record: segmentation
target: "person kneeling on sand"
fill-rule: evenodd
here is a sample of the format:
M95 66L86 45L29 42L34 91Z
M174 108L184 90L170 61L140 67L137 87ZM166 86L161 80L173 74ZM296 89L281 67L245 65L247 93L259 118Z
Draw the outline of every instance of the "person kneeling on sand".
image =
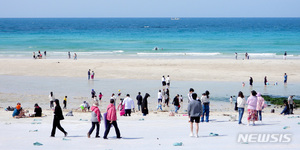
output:
M202 102L198 99L197 98L197 94L195 93L192 94L192 99L188 105L188 115L190 119L190 127L191 131L190 135L191 137L194 136L193 131L193 124L195 120L196 126L196 132L195 137L198 137L199 126L200 118L202 115L203 109L201 103Z
M24 118L25 116L25 111L22 109L21 104L21 103L17 103L16 109L15 107L13 114L11 115L15 118Z
M116 121L117 121L116 109L115 108L114 103L114 99L110 99L110 103L107 108L107 113L106 117L107 121L106 128L103 138L106 139L107 139L107 136L110 130L112 124L114 126L117 137L118 138L120 139L121 138L119 129Z
M42 115L42 108L38 106L37 102L34 106L35 107L34 112L35 113L28 116L32 117L41 117Z

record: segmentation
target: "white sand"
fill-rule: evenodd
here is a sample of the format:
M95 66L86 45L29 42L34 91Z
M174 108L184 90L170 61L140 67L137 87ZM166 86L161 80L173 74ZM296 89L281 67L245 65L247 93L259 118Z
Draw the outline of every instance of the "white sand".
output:
M94 70L96 74L96 78L125 79L153 79L151 80L161 79L162 75L171 75L171 80L196 81L243 81L248 82L250 76L252 76L255 82L263 82L264 76L267 76L269 81L274 81L283 82L283 74L287 73L289 82L300 82L300 60L277 60L273 59L259 60L243 60L221 59L164 59L159 59L81 59L77 60L59 59L43 59L39 60L27 59L0 59L0 74L5 75L32 76L55 76L78 77L86 77L88 69Z
M233 107L220 102L213 102L211 105L211 112L210 123L201 123L200 126L199 138L193 138L189 137L189 127L188 118L183 115L186 108L186 103L181 110L179 116L169 117L168 112L155 114L152 111L148 116L144 117L139 113L135 113L132 117L118 117L118 123L123 139L118 140L114 138L115 133L112 127L108 140L94 138L95 130L90 140L85 136L91 125L90 121L78 121L81 119L90 119L90 113L74 112L75 117L67 117L62 121L62 125L69 134L68 141L63 140L63 134L57 130L56 138L49 138L52 126L52 112L47 108L49 101L47 97L49 91L35 94L19 94L17 88L15 93L4 93L0 91L0 98L1 106L0 115L0 149L94 149L96 148L105 149L217 149L299 149L300 144L298 142L300 130L298 123L300 119L278 115L282 108L276 109L276 114L270 114L270 108L266 109L263 115L263 124L259 123L255 126L238 125L237 122L229 122L229 117L222 114L237 114L237 112L232 111ZM300 82L300 60L255 60L205 59L90 59L80 59L76 61L63 59L45 59L41 60L21 59L0 59L0 75L16 76L65 77L86 77L88 69L96 71L96 78L107 79L139 79L160 80L161 76L170 74L172 82L176 81L222 81L247 82L250 76L254 77L254 82L263 82L264 76L268 76L269 81L283 82L283 73L289 73L288 82ZM237 143L237 137L238 133L259 133L257 132L270 133L290 133L293 135L291 143L271 143L261 144L255 143L245 144ZM8 102L13 107L20 99L25 109L32 108L33 103L38 102L43 108L43 112L48 116L42 118L41 124L31 124L34 118L15 119L11 117L12 112L7 112L2 109L7 106ZM80 102L84 99L89 99L85 94L81 97L72 98L81 100L69 105L70 109L65 111L64 114L68 111L77 107ZM151 99L150 110L155 109L155 104L156 94ZM103 113L107 105L107 100L104 100L100 107ZM175 147L171 144L175 142L183 142L183 147ZM210 132L218 133L221 136L215 137L208 137ZM99 136L103 137L104 126L102 122ZM33 142L39 142L45 145L39 147L33 146ZM243 122L246 123L246 114L245 112ZM28 132L31 130L38 130L38 132ZM143 122L138 120L142 118L146 119ZM284 126L289 126L289 129L283 129ZM58 95L57 98L62 99L62 95ZM294 113L299 115L299 110ZM41 87L46 85L41 84Z
M167 113L151 114L145 117L139 113L135 113L132 117L118 117L118 123L123 139L116 139L114 128L112 128L107 140L94 138L95 130L89 140L86 135L91 125L90 121L80 121L80 119L90 119L90 113L74 113L74 117L66 117L61 123L63 127L68 133L67 141L63 140L63 133L57 130L55 139L50 137L53 116L51 111L46 111L47 117L39 118L43 121L34 121L34 118L15 119L11 117L11 112L7 112L1 111L0 116L1 120L0 129L1 127L0 142L1 149L90 149L142 149L217 149L281 149L299 149L300 145L298 141L300 137L299 122L299 118L290 118L276 114L263 114L263 123L257 122L256 126L237 125L237 122L230 122L229 117L221 115L224 113L213 113L209 123L200 123L199 138L189 137L189 127L188 118L181 114L177 116L169 117ZM238 133L288 133L292 134L292 142L288 143L263 143L265 144L255 143L243 144L237 142ZM100 129L100 136L103 137L104 129L104 124L102 121ZM179 147L172 146L176 142L183 142L183 146ZM37 147L32 144L39 141L44 146ZM212 132L220 135L217 137L211 137L208 135ZM238 114L234 112L228 112L225 114ZM243 122L246 123L246 115L244 115ZM33 122L41 122L41 124L30 124ZM31 130L38 130L38 132L28 132ZM288 126L291 128L283 129L284 126ZM143 118L145 121L138 121Z

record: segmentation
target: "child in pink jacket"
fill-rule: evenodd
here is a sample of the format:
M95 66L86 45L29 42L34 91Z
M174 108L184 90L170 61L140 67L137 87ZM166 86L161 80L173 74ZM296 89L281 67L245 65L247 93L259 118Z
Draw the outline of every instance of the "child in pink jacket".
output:
M110 99L110 103L107 108L107 115L106 119L107 119L106 129L104 135L104 137L102 138L107 139L107 136L110 130L112 124L114 126L116 134L117 134L117 138L121 138L119 129L116 121L117 121L116 109L114 103L114 99Z
M257 104L256 111L257 109L258 118L261 122L262 121L262 117L261 113L264 106L264 99L259 92L258 94L257 92Z

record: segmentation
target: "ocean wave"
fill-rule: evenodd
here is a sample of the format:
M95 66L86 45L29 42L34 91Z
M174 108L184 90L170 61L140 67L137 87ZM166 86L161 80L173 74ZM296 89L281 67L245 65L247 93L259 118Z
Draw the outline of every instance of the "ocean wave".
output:
M137 53L137 55L150 56L212 56L221 55L221 53Z
M261 57L275 57L276 55L276 53L248 53L249 56L252 57L250 56Z

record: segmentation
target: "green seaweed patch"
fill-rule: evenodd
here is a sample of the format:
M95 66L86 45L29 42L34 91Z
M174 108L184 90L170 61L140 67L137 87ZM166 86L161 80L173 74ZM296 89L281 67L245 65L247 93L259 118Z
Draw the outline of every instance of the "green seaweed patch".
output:
M284 100L286 100L289 98L285 97L278 97L267 95L262 95L262 96L265 100L266 101L270 102L271 104L278 105L283 105ZM300 107L300 100L298 99L293 99L296 105L296 107Z

